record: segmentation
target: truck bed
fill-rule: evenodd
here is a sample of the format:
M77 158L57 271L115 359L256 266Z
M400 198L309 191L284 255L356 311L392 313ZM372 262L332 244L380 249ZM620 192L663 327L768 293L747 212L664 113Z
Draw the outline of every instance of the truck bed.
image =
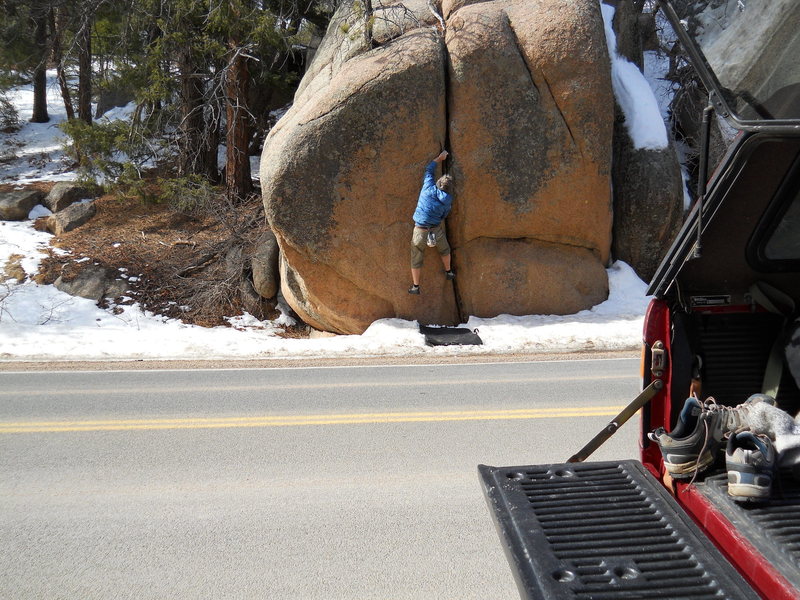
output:
M787 473L782 475L773 488L772 496L767 503L752 505L736 503L727 495L727 477L725 473L719 473L697 481L693 484L698 492L703 495L748 542L776 570L797 590L796 595L800 597L800 484Z
M606 600L628 598L704 599L709 598L754 599L759 597L709 540L700 531L675 500L638 461L623 461L504 467L479 466L484 492L522 598L543 600L576 599ZM713 483L708 481L708 494L714 494Z

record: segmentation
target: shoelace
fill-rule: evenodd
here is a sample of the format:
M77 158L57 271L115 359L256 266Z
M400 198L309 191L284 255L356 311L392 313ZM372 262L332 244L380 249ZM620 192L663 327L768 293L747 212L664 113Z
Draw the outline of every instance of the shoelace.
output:
M703 402L704 410L721 413L723 421L722 428L725 439L734 433L749 430L750 426L747 420L751 405L743 403L733 407L717 403L716 398L710 397Z
M709 397L701 403L702 410L712 412L717 412L721 413L723 421L723 436L726 440L733 433L746 430L749 426L743 426L744 422L742 411L746 415L750 408L743 404L735 407L719 404L714 397ZM699 473L700 461L703 453L708 449L711 436L711 432L708 424L708 420L703 420L704 432L704 438L701 452L699 452L695 464L694 472L689 482L689 486L694 483ZM730 422L735 422L737 426L734 430L730 426Z

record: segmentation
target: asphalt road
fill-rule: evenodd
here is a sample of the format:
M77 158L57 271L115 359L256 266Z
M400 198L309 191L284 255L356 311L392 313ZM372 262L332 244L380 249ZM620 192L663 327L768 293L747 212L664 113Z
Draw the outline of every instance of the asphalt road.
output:
M637 359L478 364L231 370L0 373L0 598L94 598L447 599L512 599L518 596L478 482L476 464L509 465L564 462L639 392ZM636 458L639 420L628 423L593 459Z

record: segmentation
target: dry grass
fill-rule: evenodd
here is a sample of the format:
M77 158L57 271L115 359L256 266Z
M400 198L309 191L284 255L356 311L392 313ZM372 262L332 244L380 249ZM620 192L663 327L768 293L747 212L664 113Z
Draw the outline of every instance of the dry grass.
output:
M135 198L106 194L96 200L97 215L82 227L54 238L52 245L68 251L69 255L63 256L51 251L43 262L37 279L38 283L52 283L61 275L74 276L83 263L77 261L86 257L103 266L118 269L129 277L129 296L147 310L189 323L205 326L227 325L225 318L248 312L261 319L271 319L278 316L274 301L260 299L249 288L250 260L256 240L266 226L261 201L257 197L235 206L219 205L189 212L176 211L167 202L147 203ZM285 336L306 337L306 327L302 326L287 329ZM38 184L37 188L47 192L52 185Z

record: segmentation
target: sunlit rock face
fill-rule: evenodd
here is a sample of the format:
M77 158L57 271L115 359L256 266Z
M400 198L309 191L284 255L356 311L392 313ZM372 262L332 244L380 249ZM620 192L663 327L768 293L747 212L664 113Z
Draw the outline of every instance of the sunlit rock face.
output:
M340 9L299 89L293 107L270 133L262 157L261 182L267 216L281 250L281 289L288 303L305 321L321 330L358 334L377 318L399 317L427 323L453 324L472 316L489 317L501 314L570 314L602 302L609 293L605 267L609 257L612 224L610 178L614 102L602 18L596 0L521 0L446 4L438 9L447 23L444 31L424 2L382 7L371 21L375 48L370 48L363 31L365 17L352 7ZM445 146L452 153L444 168L456 178L455 207L446 222L457 278L447 282L435 251L426 253L420 297L407 295L412 217L425 165Z

